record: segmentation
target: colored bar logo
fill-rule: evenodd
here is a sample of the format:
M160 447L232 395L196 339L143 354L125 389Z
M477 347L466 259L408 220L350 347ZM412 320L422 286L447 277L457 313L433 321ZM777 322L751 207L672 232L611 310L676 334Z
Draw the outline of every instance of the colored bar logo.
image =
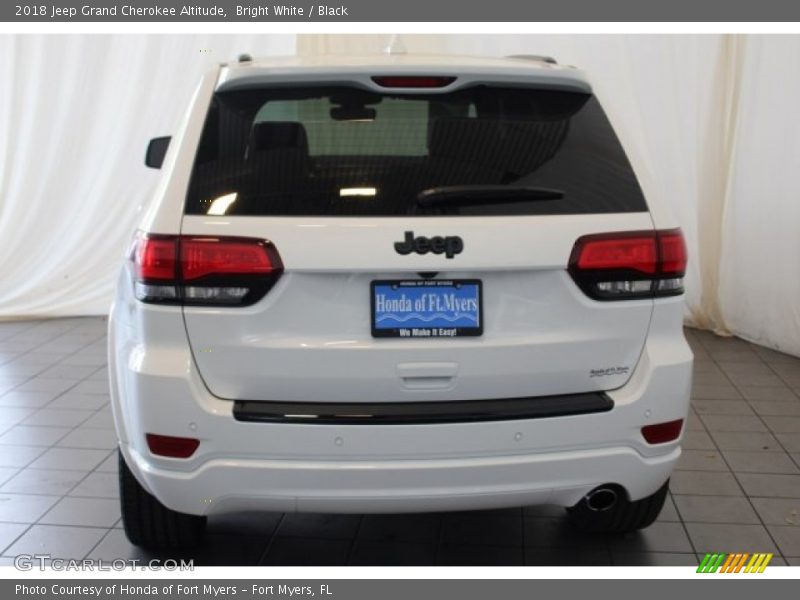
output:
M773 553L734 553L730 554L720 553L706 553L703 559L697 569L696 573L763 573L773 556Z

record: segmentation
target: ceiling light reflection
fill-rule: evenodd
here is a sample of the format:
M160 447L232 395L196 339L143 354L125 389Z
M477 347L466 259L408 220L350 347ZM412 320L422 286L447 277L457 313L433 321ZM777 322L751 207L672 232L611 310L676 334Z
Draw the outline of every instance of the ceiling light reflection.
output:
M339 192L340 197L350 197L354 196L363 197L373 197L376 195L377 191L375 187L352 187L350 188L341 188Z
M221 196L213 200L210 207L207 212L207 215L225 215L230 206L237 200L238 193L235 192Z

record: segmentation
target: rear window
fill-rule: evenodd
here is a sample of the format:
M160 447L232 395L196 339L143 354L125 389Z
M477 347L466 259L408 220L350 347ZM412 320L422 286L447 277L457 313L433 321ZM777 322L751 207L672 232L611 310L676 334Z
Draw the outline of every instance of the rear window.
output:
M186 214L277 216L528 215L636 212L647 210L643 195L627 158L599 103L593 95L571 92L477 86L445 94L381 94L348 87L244 90L218 93L212 100L194 165L186 205Z

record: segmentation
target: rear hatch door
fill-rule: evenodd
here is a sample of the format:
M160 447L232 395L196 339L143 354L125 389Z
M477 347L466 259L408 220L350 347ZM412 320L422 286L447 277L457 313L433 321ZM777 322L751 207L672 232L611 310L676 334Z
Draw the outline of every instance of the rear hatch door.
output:
M263 298L247 306L185 306L186 329L198 369L212 394L228 399L324 402L381 402L486 399L568 394L617 388L628 380L642 350L654 304L650 298L608 302L588 298L567 272L573 246L580 236L602 232L651 230L653 226L642 194L626 156L596 99L591 94L544 89L473 86L434 94L405 89L370 91L344 86L247 89L216 94L208 117L189 191L181 235L210 239L236 237L268 240L279 255L284 271Z

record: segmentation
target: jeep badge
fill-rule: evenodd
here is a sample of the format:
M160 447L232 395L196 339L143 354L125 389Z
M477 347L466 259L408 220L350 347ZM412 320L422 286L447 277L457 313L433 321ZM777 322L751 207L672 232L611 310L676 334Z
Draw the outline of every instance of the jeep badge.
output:
M463 239L458 236L435 236L431 238L420 236L415 238L413 231L406 231L404 240L400 242L395 242L394 247L397 253L405 255L415 252L422 255L431 252L435 254L440 254L445 253L447 259L451 259L457 254L461 253L464 247Z

